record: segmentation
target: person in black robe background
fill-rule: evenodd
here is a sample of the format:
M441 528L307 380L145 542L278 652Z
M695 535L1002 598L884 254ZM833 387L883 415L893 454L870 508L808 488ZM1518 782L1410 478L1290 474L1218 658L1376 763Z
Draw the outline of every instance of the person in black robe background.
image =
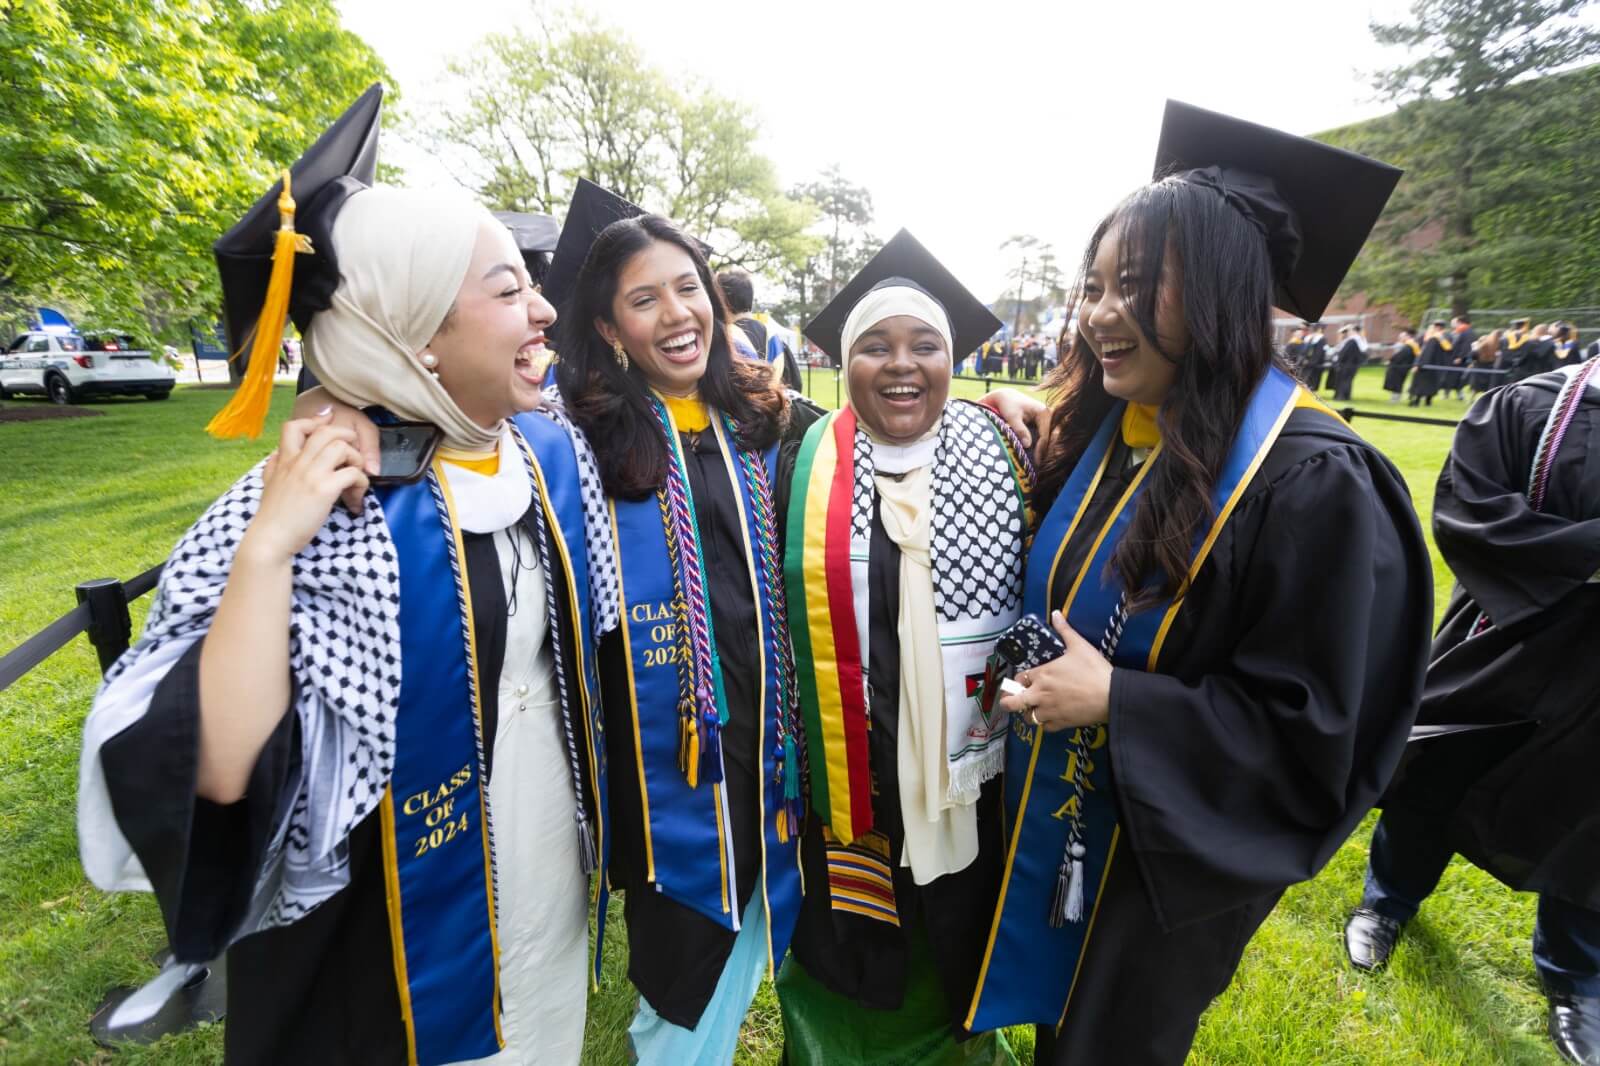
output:
M1533 948L1537 971L1551 1004L1552 1037L1573 1062L1600 1061L1600 800L1594 761L1600 750L1600 661L1582 646L1600 627L1600 390L1589 384L1552 465L1541 510L1530 503L1529 472L1559 390L1574 369L1490 392L1478 400L1460 424L1437 486L1434 517L1435 540L1458 582L1434 642L1418 723L1428 727L1487 727L1416 740L1387 794L1372 845L1366 891L1346 933L1353 963L1369 969L1384 965L1404 924L1436 885L1452 855L1458 853L1515 889L1541 894Z
M1535 326L1526 345L1522 349L1523 357L1518 364L1518 380L1524 379L1548 372L1556 368L1557 346L1552 327L1542 323Z
M1500 368L1506 371L1503 380L1507 382L1517 381L1532 375L1531 345L1534 338L1529 319L1523 318L1511 321L1509 328L1502 336L1499 363Z
M1340 329L1344 338L1336 355L1332 379L1335 400L1349 401L1355 377L1365 359L1365 349L1359 325L1351 324Z
M1442 321L1435 321L1428 327L1417 368L1412 380L1410 406L1431 405L1433 397L1439 390L1443 374L1442 368L1450 363L1452 344L1446 336L1446 324Z
M1320 390L1323 381L1324 365L1327 359L1327 343L1321 322L1313 322L1308 327L1308 332L1301 349L1303 371L1300 376L1305 386L1314 393Z
M1407 378L1420 353L1420 348L1416 341L1414 332L1408 328L1399 330L1399 337L1386 368L1384 380L1384 389L1391 394L1391 403L1399 403L1404 391Z
M1576 329L1569 323L1563 322L1556 325L1554 335L1555 345L1552 370L1577 365L1583 361Z
M1474 364L1477 337L1469 317L1458 315L1451 319L1452 338L1451 367L1458 368L1445 373L1441 383L1442 390L1448 393L1454 393L1456 399L1465 400L1464 390L1470 378L1476 376L1467 372Z

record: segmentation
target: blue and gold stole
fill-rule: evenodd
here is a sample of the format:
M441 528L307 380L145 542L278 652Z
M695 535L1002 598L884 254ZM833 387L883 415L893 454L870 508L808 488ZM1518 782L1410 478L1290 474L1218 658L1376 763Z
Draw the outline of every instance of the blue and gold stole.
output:
M483 748L481 684L495 682L480 677L462 537L441 460L436 459L423 480L377 489L399 562L402 681L397 713L395 766L380 811L393 958L411 1065L443 1063L492 1055L502 1048L493 840ZM580 691L569 696L586 727L590 794L578 798L594 810L602 887L609 844L605 834L603 738L600 728L588 595L587 562L576 459L565 433L547 420L523 415L514 422L521 457L530 469L549 545L565 573L572 629L558 671L574 663ZM602 931L606 908L599 900Z
M662 894L733 931L740 929L730 811L720 768L720 745L700 747L697 755L685 751L682 671L689 668L681 618L693 605L678 604L673 566L683 562L669 547L667 505L659 492L638 501L611 499L610 507L618 555L629 717L640 793L646 879ZM793 779L782 771L785 755L779 736L779 717L788 712L779 693L792 692L792 678L781 676L788 660L787 634L774 625L774 587L783 581L776 556L769 560L759 548L758 522L775 522L768 493L756 481L763 475L769 489L776 475L778 454L776 445L762 454L738 452L725 417L713 409L710 424L736 491L747 562L757 607L753 623L761 652L759 747L762 769L759 786L765 896L771 964L782 960L798 914L801 892L797 833L787 832L785 798L776 782ZM669 405L658 407L672 449L679 445L678 426ZM730 709L718 685L713 708L705 714L725 722ZM718 761L691 774L684 758Z
M1007 743L1006 780L1007 823L1012 828L1001 891L966 1026L976 1032L1024 1023L1058 1025L1065 1019L1106 877L1116 853L1120 833L1110 796L1109 757L1101 757L1108 737L1106 725L1050 734L1017 718ZM1192 581L1294 408L1311 399L1293 378L1273 366L1255 389L1213 491L1214 521L1197 535L1188 575ZM1041 524L1027 559L1023 609L1042 618L1048 614L1050 590L1064 551L1080 525L1108 465L1125 407L1119 403L1109 412ZM1095 536L1062 609L1071 627L1098 647L1124 591L1107 564L1133 517L1142 486L1162 451L1158 443ZM1127 617L1113 661L1120 668L1155 671L1164 642L1183 601L1166 601ZM1061 860L1073 817L1082 829L1083 920L1051 922ZM1084 783L1082 808L1072 781L1082 773Z

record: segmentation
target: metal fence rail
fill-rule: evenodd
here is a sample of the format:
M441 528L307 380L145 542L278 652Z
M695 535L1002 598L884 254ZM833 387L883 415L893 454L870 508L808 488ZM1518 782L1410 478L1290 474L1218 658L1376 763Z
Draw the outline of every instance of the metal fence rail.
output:
M164 562L125 582L109 579L98 579L81 583L75 589L78 605L34 635L0 659L0 692L4 690L63 647L79 634L86 632L95 649L103 673L127 649L131 636L130 604L156 587Z

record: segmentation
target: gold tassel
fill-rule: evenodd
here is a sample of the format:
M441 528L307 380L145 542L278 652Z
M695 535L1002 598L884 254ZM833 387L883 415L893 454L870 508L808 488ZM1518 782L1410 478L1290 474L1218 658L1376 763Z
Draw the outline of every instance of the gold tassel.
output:
M264 303L251 338L246 340L250 354L245 374L232 399L207 425L206 431L219 439L242 437L254 439L260 435L270 407L273 385L292 288L295 255L313 253L310 237L295 232L294 223L296 205L291 194L291 174L284 170L279 200L280 226L274 245L272 270ZM244 346L230 358L236 359L244 350Z
M685 769L688 786L692 789L698 788L700 756L700 741L696 722L690 718L688 725L688 740L686 752L686 764Z

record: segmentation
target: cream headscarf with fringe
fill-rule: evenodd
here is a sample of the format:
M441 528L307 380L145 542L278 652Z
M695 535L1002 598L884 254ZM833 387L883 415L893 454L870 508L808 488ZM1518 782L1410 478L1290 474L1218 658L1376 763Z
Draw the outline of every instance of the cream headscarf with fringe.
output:
M478 451L494 449L500 437L501 426L482 427L469 418L417 358L450 311L463 285L482 222L494 220L487 210L463 196L376 186L352 195L338 215L332 232L341 278L329 308L314 315L305 337L305 361L332 396L354 407L382 406L401 419L432 423L443 430L448 447Z

